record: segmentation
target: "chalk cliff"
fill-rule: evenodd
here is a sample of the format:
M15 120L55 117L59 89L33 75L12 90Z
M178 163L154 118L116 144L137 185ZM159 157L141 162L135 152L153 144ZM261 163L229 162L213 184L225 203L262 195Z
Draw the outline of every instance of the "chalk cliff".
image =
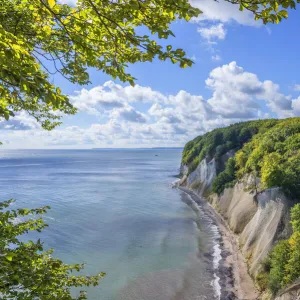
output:
M277 187L264 190L255 197L253 193L246 190L247 182L251 178L246 178L242 181L236 183L232 188L226 188L220 196L211 192L212 183L216 176L218 166L214 158L210 160L205 157L199 164L195 170L189 174L187 165L181 165L182 178L179 184L195 192L198 196L206 199L214 208L219 213L223 216L232 232L237 235L240 249L247 261L249 274L254 278L260 270L262 261L266 258L271 249L278 240L288 238L291 233L290 218L289 214L290 208L294 205L294 201L291 200ZM290 300L297 299L300 294L300 283L292 288L283 291L275 300ZM231 151L230 153L226 153L222 158L223 164L229 158L233 156L235 152Z

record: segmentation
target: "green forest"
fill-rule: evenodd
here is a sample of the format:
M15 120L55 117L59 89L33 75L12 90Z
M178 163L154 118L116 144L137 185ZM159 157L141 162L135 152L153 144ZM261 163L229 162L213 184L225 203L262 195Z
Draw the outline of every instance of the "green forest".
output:
M182 163L189 166L189 173L193 172L203 158L211 159L216 158L217 166L221 164L221 157L230 150L235 150L235 155L227 161L224 167L217 168L217 175L212 186L212 193L222 194L225 188L233 185L248 175L252 175L254 184L248 189L255 194L265 189L273 187L280 187L289 198L298 202L300 194L300 118L278 119L261 120L238 123L228 127L216 129L187 143L183 152ZM293 282L300 277L300 204L296 204L291 211L291 220L293 233L289 239L280 241L274 248L262 265L262 271L256 278L261 290L269 288L274 295L280 289Z

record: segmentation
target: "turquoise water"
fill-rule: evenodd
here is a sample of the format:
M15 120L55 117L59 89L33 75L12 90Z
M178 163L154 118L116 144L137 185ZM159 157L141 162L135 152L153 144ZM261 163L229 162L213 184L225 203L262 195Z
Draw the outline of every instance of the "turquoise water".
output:
M46 248L55 248L54 254L68 263L86 263L85 273L90 275L103 271L107 274L98 287L88 289L88 299L119 300L131 299L136 300L215 299L213 260L213 248L216 244L216 233L209 219L186 193L170 187L176 179L181 158L181 150L174 149L147 150L12 150L0 152L0 200L12 198L17 200L15 207L37 207L50 204L51 209L44 219L50 226L42 233L30 237L43 239Z

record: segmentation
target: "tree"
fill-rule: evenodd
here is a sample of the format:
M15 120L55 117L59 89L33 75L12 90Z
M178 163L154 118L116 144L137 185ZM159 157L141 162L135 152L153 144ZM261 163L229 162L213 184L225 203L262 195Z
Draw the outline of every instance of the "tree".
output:
M157 58L161 60L169 60L173 63L177 63L183 68L190 66L194 63L185 56L185 52L181 49L173 49L171 45L163 46L157 41L174 35L169 26L174 20L183 19L188 20L199 15L201 11L191 6L187 0L78 0L76 6L62 5L56 0L8 0L0 2L0 116L7 120L20 110L26 111L36 119L44 128L49 130L60 124L60 114L55 113L56 109L65 114L74 114L76 111L70 103L67 96L62 93L60 89L51 83L50 75L59 74L71 82L83 85L89 83L88 67L95 68L104 72L114 78L118 78L133 85L135 78L130 74L126 72L127 65L139 62L150 62ZM250 0L226 0L231 3L239 5L241 10L245 9L251 11L256 19L262 19L264 23L273 22L277 23L288 16L286 9L296 7L296 2L292 0L274 0L258 1Z
M175 1L163 1L159 0L139 1L80 0L75 7L60 4L55 0L8 0L1 1L0 8L0 116L8 119L18 111L25 110L40 122L45 129L51 129L59 124L60 116L52 111L58 110L67 114L74 114L75 110L70 103L66 95L62 94L61 90L50 83L49 75L59 74L71 82L83 85L89 83L88 67L96 68L115 78L134 84L134 78L125 70L128 63L147 62L157 58L161 60L169 59L174 63L179 63L182 68L192 65L192 61L185 57L185 52L181 49L173 49L171 45L164 47L156 43L154 35L160 39L166 39L174 33L169 29L170 23L178 19L188 20L201 12L197 9L192 7L187 0ZM149 32L154 36L150 38L148 34L138 35L137 31L139 27L143 27L143 31Z
M290 258L290 246L288 240L283 240L278 242L276 246L273 249L270 255L271 263L271 268L269 276L269 287L273 294L274 294L285 285L284 279L286 275L286 266Z
M283 18L287 18L288 14L287 9L291 8L294 9L296 8L296 4L300 1L293 1L285 0L281 1L275 0L277 1L273 1L265 0L267 1L244 0L225 0L228 2L239 5L240 11L247 10L253 13L255 20L262 20L264 24L271 23L275 23L277 24L281 22Z
M218 174L213 183L212 187L212 191L218 194L219 195L223 192L226 187L231 184L231 186L235 183L236 175L235 177L236 167L236 162L234 157L232 157L228 159L228 160L225 167L225 170Z
M93 285L97 285L99 280L106 274L102 273L89 277L72 275L71 273L82 269L84 265L66 265L62 261L51 256L53 250L43 251L43 244L38 240L37 242L29 241L28 242L20 241L19 236L30 231L41 231L47 226L41 218L28 218L28 216L44 214L50 207L44 207L37 209L27 209L9 210L6 208L14 201L10 200L5 202L0 203L0 294L2 300L13 299L31 300L36 299L48 300L75 299L81 300L87 299L84 291L80 291L79 296L73 298L70 291L72 287L76 287ZM17 218L22 220L17 223Z
M293 230L293 232L300 232L300 205L299 203L295 205L294 205L292 209L291 210L291 222Z
M261 171L261 179L262 187L266 188L274 186L280 186L282 182L284 177L283 175L284 171L282 166L281 163L281 155L275 152L273 152L269 154L264 156Z

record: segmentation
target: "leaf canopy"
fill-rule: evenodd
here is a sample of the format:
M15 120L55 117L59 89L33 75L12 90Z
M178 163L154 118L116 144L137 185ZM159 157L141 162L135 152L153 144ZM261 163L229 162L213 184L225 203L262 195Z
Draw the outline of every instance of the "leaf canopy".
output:
M54 112L58 110L65 114L74 114L76 111L70 103L67 96L62 94L60 89L51 83L50 75L59 74L71 82L83 85L89 83L88 68L95 68L104 72L112 77L128 82L133 85L135 78L126 72L127 65L139 62L150 62L156 58L177 63L182 67L191 66L193 61L185 57L185 52L181 49L172 49L171 45L163 47L156 40L165 39L175 34L170 30L170 24L177 19L183 19L188 20L201 12L197 9L192 7L187 0L173 1L150 0L146 1L131 0L127 1L89 0L80 0L75 7L60 4L55 0L8 0L0 3L0 116L7 120L19 111L24 110L34 117L46 129L51 129L59 124L60 114ZM149 35L138 35L140 31L149 32Z
M19 237L31 231L36 231L40 232L47 226L39 215L44 214L49 208L48 206L36 209L22 209L10 210L8 209L13 201L9 200L10 201L0 202L0 291L1 299L6 300L10 299L31 300L35 299L48 300L71 300L76 299L78 300L87 299L84 290L80 291L78 296L72 296L71 289L74 287L97 285L99 281L105 274L101 273L94 276L87 276L77 275L73 274L83 269L84 265L80 264L68 265L64 263L60 260L52 257L53 250L43 251L43 243L39 240L35 241L24 241L24 236L21 241Z
M32 116L46 129L50 130L60 124L61 114L73 114L77 111L70 103L68 97L51 81L52 75L59 74L71 82L84 85L89 83L88 68L94 68L102 71L112 77L134 85L135 78L126 71L128 65L140 62L151 62L155 59L168 60L184 68L192 66L193 62L187 58L183 49L175 49L170 45L163 46L160 40L167 39L175 34L169 29L172 22L182 19L188 21L202 13L199 9L192 7L187 0L78 0L75 6L62 4L55 0L8 0L0 2L0 117L7 120L19 111L24 110ZM251 11L256 19L262 19L264 23L272 22L277 23L288 16L287 8L296 8L296 1L290 0L271 1L241 0L226 0L232 4L239 5L241 10L245 9Z

